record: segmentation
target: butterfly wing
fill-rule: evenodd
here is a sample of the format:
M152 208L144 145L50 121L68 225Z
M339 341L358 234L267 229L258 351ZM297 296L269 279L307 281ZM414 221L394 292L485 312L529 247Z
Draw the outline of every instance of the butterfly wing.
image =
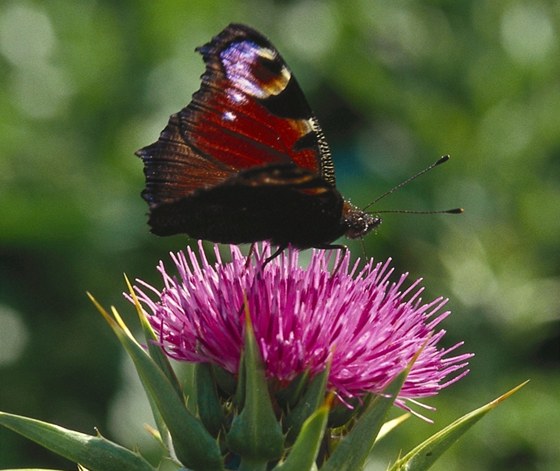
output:
M162 235L184 232L192 236L223 242L241 242L240 238L217 235L205 224L188 222L202 216L202 207L207 211L205 219L241 216L235 212L237 207L249 215L249 200L272 186L275 197L266 198L271 214L290 211L283 201L287 198L282 192L295 192L303 198L324 195L329 200L324 203L331 206L334 192L338 203L339 195L335 188L334 168L326 140L295 78L276 49L264 36L244 25L231 24L207 44L198 48L206 65L201 87L193 96L188 106L172 116L158 141L136 152L145 163L146 188L142 196L150 205L150 224L154 233ZM237 185L254 191L232 208L231 198L235 199ZM283 167L284 181L272 174ZM256 232L265 233L265 229L255 232L253 241L273 236L262 237ZM303 187L294 183L305 176L306 183ZM255 220L260 221L258 208L253 208ZM199 202L213 200L210 208ZM249 178L254 178L254 184L248 184ZM248 229L244 239L251 238Z

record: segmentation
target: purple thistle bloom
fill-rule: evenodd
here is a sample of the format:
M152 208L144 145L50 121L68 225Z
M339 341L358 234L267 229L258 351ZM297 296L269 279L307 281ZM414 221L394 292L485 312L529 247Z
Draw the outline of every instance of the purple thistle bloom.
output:
M270 253L270 247L264 243L259 247L257 264L249 264L236 246L231 246L231 262L222 262L216 245L217 264L209 265L200 242L198 258L192 249L171 255L179 277L169 275L161 261L158 268L163 278L164 288L161 292L140 280L135 288L141 301L147 309L148 318L168 355L176 360L213 363L232 373L237 373L243 345L244 314L243 303L245 294L255 334L265 365L267 376L285 384L303 372L320 373L332 361L328 383L342 401L363 396L367 392L379 393L403 370L418 351L422 349L395 403L403 409L410 410L406 400L418 405L415 399L431 396L468 374L467 361L473 354L449 355L463 343L447 348L436 347L446 332L435 328L449 315L449 311L441 312L447 300L440 297L428 303L422 303L420 280L403 290L407 274L402 275L396 282L389 281L393 271L390 261L374 264L372 259L360 270L358 260L351 268L348 251L339 263L340 252L333 263L340 268L334 274L328 269L332 253L314 249L307 269L298 265L299 251L290 248L262 268L263 261Z

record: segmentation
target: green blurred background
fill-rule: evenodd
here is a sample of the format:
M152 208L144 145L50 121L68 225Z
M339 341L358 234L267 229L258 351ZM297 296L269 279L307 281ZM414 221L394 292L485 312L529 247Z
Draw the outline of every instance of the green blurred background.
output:
M392 256L398 268L425 278L426 297L448 296L453 314L445 323L448 344L465 339L464 351L475 352L469 376L428 403L437 407L434 426L413 418L375 451L369 470L384 470L391 459L456 418L528 378L533 382L474 427L434 468L438 470L557 470L560 462L559 282L560 268L560 3L554 0L312 1L217 1L3 0L0 4L0 410L27 415L89 433L96 427L107 437L148 451L151 444L141 424L150 421L147 405L131 367L108 328L84 296L88 289L105 305L114 304L132 321L135 315L122 298L122 272L157 283L156 261L185 246L186 237L158 238L148 233L145 204L138 195L143 187L142 165L132 152L155 140L171 114L185 105L198 86L203 63L194 50L232 21L249 23L270 37L296 74L332 145L340 191L361 206L447 152L453 160L380 203L378 209L437 209L464 206L464 216L387 215L378 233L364 239L366 255L381 259ZM76 468L9 431L0 429L0 467L35 466ZM360 243L350 245L355 257L364 254Z

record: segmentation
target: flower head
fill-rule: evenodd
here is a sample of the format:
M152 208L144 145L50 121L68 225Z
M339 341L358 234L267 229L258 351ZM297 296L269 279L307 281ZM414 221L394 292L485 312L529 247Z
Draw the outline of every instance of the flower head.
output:
M243 348L244 304L245 298L268 378L285 384L304 372L315 374L324 370L330 362L329 386L343 401L360 397L369 392L379 393L402 371L417 353L421 350L395 403L408 411L407 401L434 395L467 374L467 361L471 354L449 355L463 343L447 348L437 347L446 332L437 326L449 315L449 311L441 311L447 300L440 297L426 303L422 303L420 279L405 288L406 273L392 282L391 260L375 264L372 259L361 268L359 260L351 266L348 252L341 261L338 254L334 263L338 268L334 273L329 268L332 251L314 250L307 268L298 265L298 250L289 249L263 267L263 261L270 253L270 247L263 243L257 252L257 264L249 264L236 246L231 246L231 262L222 262L216 246L217 263L209 264L200 243L198 256L192 249L170 255L177 269L177 276L170 275L161 261L159 268L165 287L160 291L141 281L135 288L147 311L148 318L167 354L177 360L213 363L232 373L237 373Z

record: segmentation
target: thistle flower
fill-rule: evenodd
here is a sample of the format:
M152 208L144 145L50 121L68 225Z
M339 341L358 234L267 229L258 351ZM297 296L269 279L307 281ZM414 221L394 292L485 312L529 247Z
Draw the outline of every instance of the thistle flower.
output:
M223 262L215 246L216 264L209 263L199 243L198 253L191 249L171 255L177 274L170 275L162 262L159 266L164 286L161 291L139 280L128 296L139 314L147 349L136 340L115 308L108 311L89 295L132 360L139 375L153 411L156 428L148 428L161 447L161 462L174 468L201 471L245 470L304 471L363 470L384 424L386 430L400 424L404 416L386 423L387 412L393 403L408 411L419 399L431 396L466 375L469 354L452 355L462 342L446 349L438 345L446 333L438 326L448 314L443 297L422 303L420 279L405 287L407 274L392 279L391 261L350 265L349 254L332 256L333 252L313 251L307 268L299 267L297 250L288 249L267 264L271 248L265 243L257 247L254 263L245 259L237 247L231 247L231 262ZM33 419L0 411L0 424L93 471L158 470L134 450L130 450L97 434L92 436ZM443 452L483 416L522 387L525 382L495 400L464 415L403 455L401 446L389 471L427 470ZM174 359L198 364L192 369L194 382L181 386L165 353ZM338 269L329 270L330 262Z
M369 393L380 393L405 367L420 352L395 402L401 408L410 410L409 402L417 404L417 399L433 396L468 373L466 366L471 354L451 355L463 342L448 348L437 347L446 333L437 326L450 314L442 310L447 300L441 297L422 303L420 279L405 288L407 273L392 281L391 260L376 264L371 260L361 269L359 260L350 266L349 253L337 254L334 266L340 267L333 273L329 266L333 251L313 250L307 269L298 264L299 251L289 249L263 267L263 262L270 253L270 247L263 243L257 250L258 263L250 265L235 245L231 247L231 262L223 262L215 245L216 264L209 264L200 242L198 255L191 249L171 255L178 276L170 275L162 261L158 268L165 286L161 291L141 281L134 287L163 348L170 357L182 361L212 363L233 374L237 374L243 348L245 299L268 379L283 385L306 372L313 376L330 367L327 386L347 405Z

